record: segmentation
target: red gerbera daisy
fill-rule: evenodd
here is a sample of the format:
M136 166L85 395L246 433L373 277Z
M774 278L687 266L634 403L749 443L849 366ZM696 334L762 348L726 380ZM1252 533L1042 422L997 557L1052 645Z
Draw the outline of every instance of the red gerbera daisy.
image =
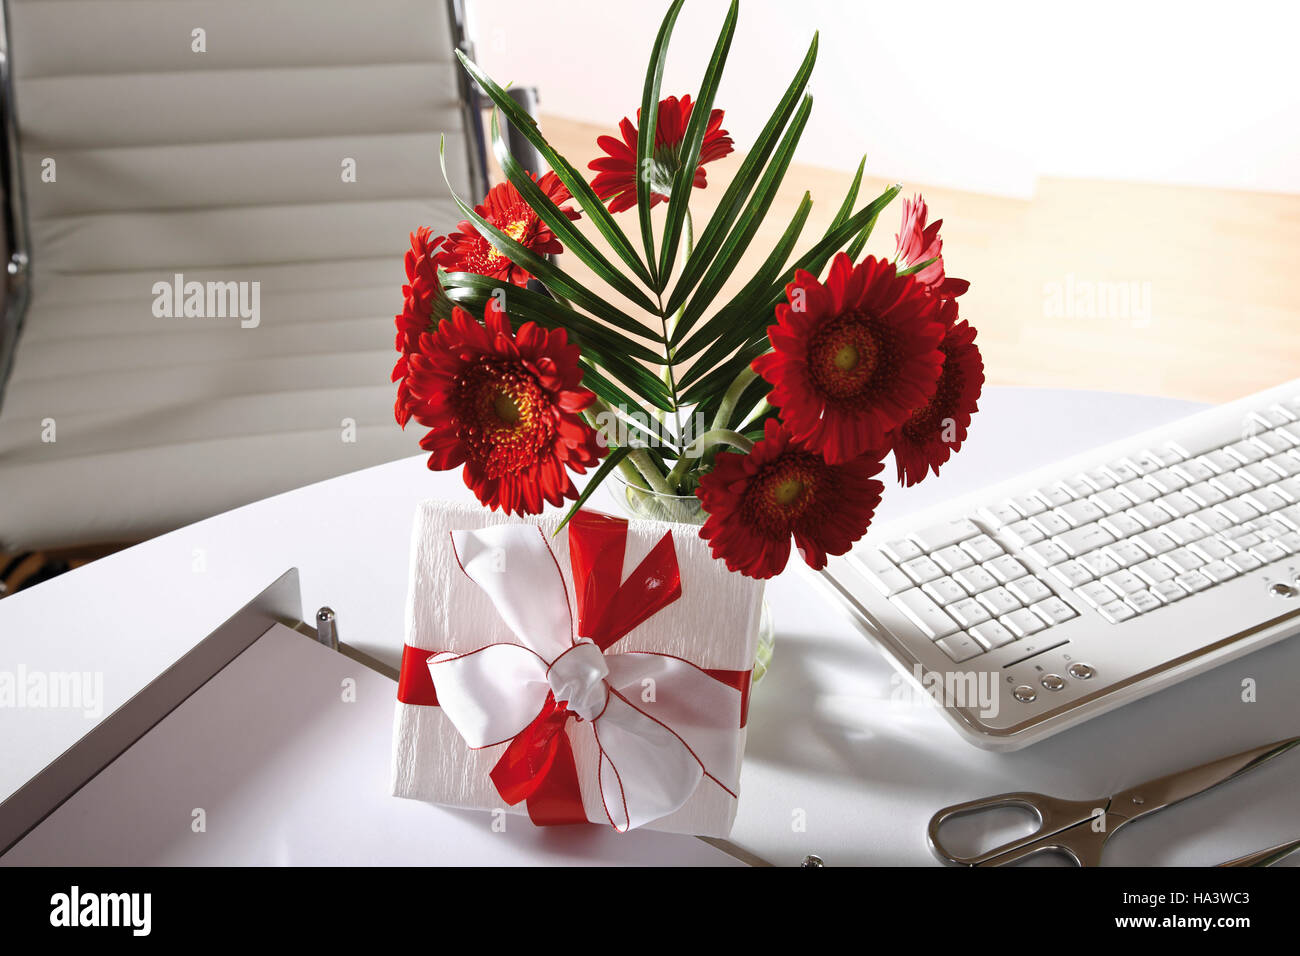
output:
M869 257L855 267L842 252L834 259L825 286L804 270L799 270L776 311L777 323L767 330L774 351L757 358L751 367L773 385L767 401L781 410L781 419L797 439L832 463L845 462L873 449L885 449L885 435L933 397L944 359L938 347L945 331L939 315L943 300L928 295L914 277L899 277L891 263Z
M422 335L410 360L409 383L418 422L432 429L420 443L430 453L430 470L447 470L464 464L464 480L484 505L516 514L541 513L544 500L556 505L579 495L566 468L581 474L604 454L596 433L578 414L595 399L591 392L580 387L579 348L568 343L564 329L548 331L528 321L514 333L504 312L489 308L484 327L458 307L451 318L441 322L435 332Z
M554 255L563 252L563 246L511 183L504 182L492 187L482 204L475 207L475 212L489 223L539 255ZM470 272L504 280L522 286L527 284L530 274L492 246L469 221L460 221L458 228L447 240L443 266L449 271ZM570 207L560 206L571 198L568 190L553 172L546 172L539 181L535 174L530 174L547 197L571 220L579 219L580 213Z
M592 161L587 166L598 173L591 184L598 197L609 202L609 210L615 213L634 207L637 202L637 183L638 127L627 116L619 123L623 141L608 135L599 136L597 144L607 154ZM658 108L651 180L651 206L668 199L673 181L682 164L681 148L693 108L691 97L687 95L679 99L673 95L661 100ZM733 142L726 130L720 129L725 111L713 109L707 124L693 183L697 189L707 186L704 164L722 158L733 151Z
M416 348L419 336L433 329L432 314L434 302L441 291L438 275L439 248L446 239L442 236L433 236L429 227L421 227L410 235L411 248L405 254L405 269L409 284L403 286L404 304L403 311L395 317L397 332L395 346L400 354L392 373L392 381L399 383L394 416L403 428L412 416L413 404L406 378L409 373L408 358Z
M792 437L789 430L771 418L766 422L764 436L748 454L725 453L718 456L713 470L701 478L697 494L709 515L699 534L709 542L714 557L724 559L729 569L756 578L769 578L782 571L788 560L792 535L807 564L816 570L826 566L827 556L843 554L867 531L883 491L883 484L874 478L884 466L876 455L865 455L835 466Z
M939 347L946 357L934 397L891 433L890 440L895 457L899 482L908 487L923 480L931 468L937 476L940 467L965 441L972 414L978 410L978 402L985 376L980 350L975 344L976 330L965 322L956 323L956 302L946 301L945 307L948 329Z
M942 253L943 244L939 234L943 219L938 220L927 227L928 208L923 198L919 194L913 202L904 198L901 231L896 235L897 251L896 258L906 267L934 259L933 263L915 275L930 293L946 298L954 298L968 291L970 284L967 280L945 277Z

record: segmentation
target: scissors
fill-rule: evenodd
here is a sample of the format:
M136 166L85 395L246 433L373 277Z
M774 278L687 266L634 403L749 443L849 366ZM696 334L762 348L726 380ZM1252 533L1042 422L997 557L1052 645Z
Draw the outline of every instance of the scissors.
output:
M1241 775L1300 744L1299 735L1244 751L1137 785L1107 797L1083 801L1069 801L1031 792L1012 792L945 807L931 818L927 835L930 848L944 862L966 866L998 866L1012 863L1042 852L1062 852L1080 866L1099 866L1104 845L1115 832L1130 822L1173 805ZM959 856L946 849L939 838L940 827L951 819L1001 807L1018 807L1033 812L1040 822L1035 832L974 856Z

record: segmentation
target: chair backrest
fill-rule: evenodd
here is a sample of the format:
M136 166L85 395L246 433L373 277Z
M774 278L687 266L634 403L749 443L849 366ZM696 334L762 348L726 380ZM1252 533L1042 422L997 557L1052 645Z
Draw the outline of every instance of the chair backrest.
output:
M408 201L446 195L437 161L439 131L446 131L451 180L466 196L479 192L473 135L463 100L453 12L446 3L416 0L8 0L17 118L29 220L34 295L59 276L102 272L192 270L369 257L400 252L411 223ZM355 161L355 183L345 175L347 160Z
M416 440L398 430L392 415L393 314L400 310L408 232L424 224L447 231L461 218L440 170L439 143L445 134L447 175L455 192L474 201L486 190L481 121L453 51L462 40L459 0L4 0L17 146L16 172L25 187L28 308L0 412L0 541L30 546L134 540L294 487L418 452ZM207 308L190 313L190 284L206 289ZM231 310L254 303L260 318L247 325Z

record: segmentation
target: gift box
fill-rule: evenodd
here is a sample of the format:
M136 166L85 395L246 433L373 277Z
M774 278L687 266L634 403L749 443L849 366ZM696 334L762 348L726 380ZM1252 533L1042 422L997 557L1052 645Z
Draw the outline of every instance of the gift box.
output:
M395 716L392 770L393 795L451 806L525 814L537 825L592 823L624 830L641 827L706 836L726 836L734 819L762 594L761 583L725 570L691 526L627 520L582 510L558 534L559 518L523 521L471 507L430 500L419 507L414 524L404 650Z

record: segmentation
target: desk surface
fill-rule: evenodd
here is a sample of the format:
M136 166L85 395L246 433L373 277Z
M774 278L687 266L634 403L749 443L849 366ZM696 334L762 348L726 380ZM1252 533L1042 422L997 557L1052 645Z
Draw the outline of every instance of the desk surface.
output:
M831 863L922 864L931 862L922 837L925 820L939 806L1003 790L1036 789L1068 797L1086 797L1298 731L1293 691L1300 676L1300 642L1283 642L1015 754L981 752L960 740L925 702L899 702L893 672L841 614L820 598L802 572L792 569L768 585L778 636L775 663L755 697L734 842L774 863L790 864L814 851ZM0 602L0 654L7 668L104 672L104 713L115 708L291 565L300 567L306 611L328 604L338 613L341 639L396 666L401 651L410 523L416 502L428 497L469 498L457 474L432 474L414 457L348 475L237 509L126 550ZM1192 403L1114 394L996 388L987 391L966 448L938 479L910 489L891 488L879 515L882 521L1194 411ZM1282 760L1181 808L1155 816L1115 841L1108 863L1213 863L1295 837L1294 791L1300 787L1300 760ZM7 796L84 732L87 718L79 711L0 708L0 732L8 757L0 766L0 797ZM1258 681L1258 702L1242 704L1239 684L1246 675Z

